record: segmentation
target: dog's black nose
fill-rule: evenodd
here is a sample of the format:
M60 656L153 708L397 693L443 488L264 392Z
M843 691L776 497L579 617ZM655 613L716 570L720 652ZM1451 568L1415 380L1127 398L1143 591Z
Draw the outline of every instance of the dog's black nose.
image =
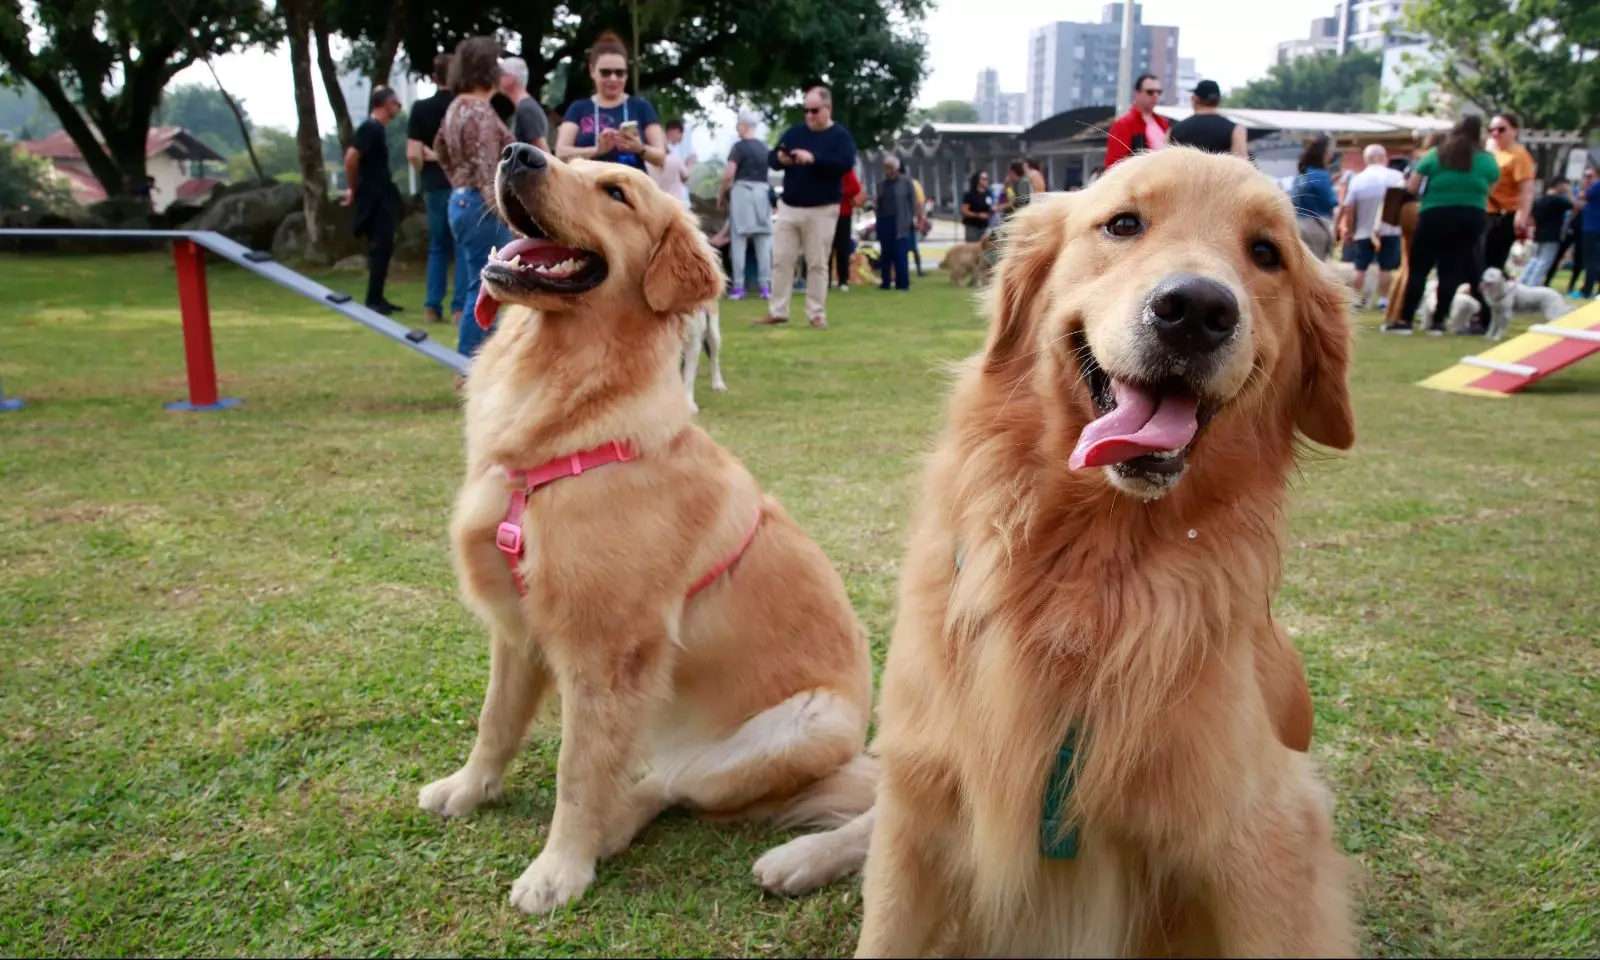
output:
M1148 319L1163 342L1173 349L1186 353L1202 353L1216 349L1232 336L1239 320L1239 305L1232 291L1225 285L1215 280L1191 274L1174 274L1164 279L1151 293L1147 309Z
M505 148L502 154L500 163L502 172L508 176L524 173L541 173L547 169L547 161L544 153L532 145L521 143L513 143Z

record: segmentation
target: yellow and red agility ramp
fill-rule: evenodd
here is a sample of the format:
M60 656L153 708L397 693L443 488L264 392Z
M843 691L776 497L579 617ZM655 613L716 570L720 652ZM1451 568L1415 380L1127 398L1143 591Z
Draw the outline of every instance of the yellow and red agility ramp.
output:
M1422 387L1475 396L1503 398L1600 350L1600 301L1594 301L1554 321L1532 325L1527 333L1500 344L1478 355L1465 357L1455 365L1420 382Z

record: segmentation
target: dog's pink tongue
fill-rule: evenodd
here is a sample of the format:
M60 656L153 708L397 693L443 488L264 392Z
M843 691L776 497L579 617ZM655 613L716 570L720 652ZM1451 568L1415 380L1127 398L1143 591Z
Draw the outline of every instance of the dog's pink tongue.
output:
M478 297L474 306L474 317L481 329L488 330L494 323L500 303L488 291L487 287L480 286Z
M1099 467L1124 462L1138 456L1182 448L1191 442L1197 430L1197 400L1193 397L1158 395L1147 388L1113 379L1112 383L1116 404L1116 409L1085 426L1069 461L1069 468Z

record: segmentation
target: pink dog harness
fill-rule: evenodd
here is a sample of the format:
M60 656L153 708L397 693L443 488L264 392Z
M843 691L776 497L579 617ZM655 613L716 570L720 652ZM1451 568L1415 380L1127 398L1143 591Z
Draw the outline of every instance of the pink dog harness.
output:
M499 526L495 542L505 558L520 595L526 596L526 587L520 571L520 561L524 553L523 519L529 496L535 491L562 479L579 476L587 471L614 463L624 463L637 459L638 453L629 445L615 441L593 449L554 459L538 467L528 470L507 470L507 478L517 485L512 491L505 520ZM719 563L690 587L685 597L692 597L717 580L739 560L752 542L760 525L761 509L758 504L754 521L735 551Z

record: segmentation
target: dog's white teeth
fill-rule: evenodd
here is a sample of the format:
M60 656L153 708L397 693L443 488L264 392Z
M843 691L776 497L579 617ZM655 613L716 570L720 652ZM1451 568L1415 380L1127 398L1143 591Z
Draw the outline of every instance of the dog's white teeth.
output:
M534 268L536 272L543 274L547 274L551 273L551 268L546 264L541 264Z
M1156 460L1169 460L1174 459L1182 453L1182 449L1175 449L1173 450L1165 451L1154 453L1149 456Z
M496 260L500 259L498 253L498 249L496 246L492 246L488 256L492 260Z
M521 267L521 258L519 253L508 262L511 267Z

